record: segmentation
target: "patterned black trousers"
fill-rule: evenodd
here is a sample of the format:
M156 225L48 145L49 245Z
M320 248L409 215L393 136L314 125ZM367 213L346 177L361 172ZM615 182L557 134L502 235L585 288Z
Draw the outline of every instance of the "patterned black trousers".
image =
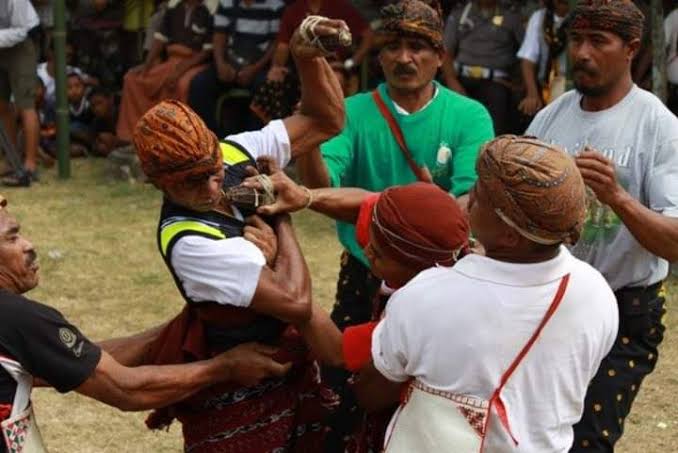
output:
M574 440L570 453L587 452L613 452L615 444L623 433L624 422L631 410L632 404L644 378L653 371L658 357L657 348L662 341L665 328L662 318L665 313L664 303L665 299L661 283L645 288L632 288L619 290L615 293L619 307L620 320L618 336L609 354L604 358L598 371L588 389L582 418L574 427Z
M372 317L373 301L380 287L381 282L361 261L344 251L341 257L341 264L335 302L331 315L332 320L342 331L347 327L370 321ZM327 438L325 452L330 453L343 453L347 447L347 443L356 427L363 419L362 412L358 407L355 397L348 383L351 373L341 368L323 367L322 372L323 382L330 386L341 398L341 403L328 421L329 431Z

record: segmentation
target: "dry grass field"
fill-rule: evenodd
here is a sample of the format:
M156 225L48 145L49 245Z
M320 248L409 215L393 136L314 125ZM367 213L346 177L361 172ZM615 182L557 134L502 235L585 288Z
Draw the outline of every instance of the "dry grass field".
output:
M40 256L42 277L41 285L28 296L55 306L92 339L102 339L130 334L155 325L177 313L183 303L156 249L155 232L160 196L150 185L106 182L103 161L81 160L73 162L73 178L67 182L56 180L54 170L44 172L40 183L29 189L4 189L3 194L10 200L10 209L23 224L23 231L34 243ZM180 428L175 424L169 432L151 433L143 425L144 414L125 414L74 394L60 395L51 390L41 389L33 393L38 420L50 451L69 453L137 452L141 453L181 451ZM678 322L669 315L667 335L661 351L658 369L642 387L632 416L628 419L626 435L617 451L624 453L648 453L678 451L678 344ZM332 223L315 214L304 213L296 216L295 223L313 275L315 300L329 308L332 303L339 252ZM670 286L669 314L678 309L675 294L678 288L673 281Z

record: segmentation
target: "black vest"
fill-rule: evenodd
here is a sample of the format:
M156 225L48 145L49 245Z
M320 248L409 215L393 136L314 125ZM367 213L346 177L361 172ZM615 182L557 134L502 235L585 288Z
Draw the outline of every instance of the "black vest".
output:
M200 304L211 303L204 301L196 302L187 295L172 265L171 259L173 247L179 239L188 235L194 235L216 240L242 236L245 224L239 219L213 211L207 212L198 212L178 205L164 198L157 230L157 242L161 255L174 279L176 285L187 304ZM286 326L281 320L265 315L257 315L254 320L238 327L228 328L212 326L205 322L205 328L209 345L218 350L225 350L242 343L253 341L270 343L277 339ZM223 188L238 186L246 176L245 167L256 166L256 162L248 152L235 142L225 141L220 143L224 164L225 176ZM228 306L228 309L234 311L251 309ZM243 212L245 216L253 213Z

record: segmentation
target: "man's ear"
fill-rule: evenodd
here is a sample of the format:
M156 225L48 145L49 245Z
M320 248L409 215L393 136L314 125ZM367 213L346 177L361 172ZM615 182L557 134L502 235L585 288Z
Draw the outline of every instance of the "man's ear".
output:
M627 58L629 62L633 60L640 50L641 46L641 40L637 38L635 38L630 41L626 43L627 49L628 49Z
M441 68L446 57L447 52L444 47L439 48L435 50L438 57L438 62L436 67Z

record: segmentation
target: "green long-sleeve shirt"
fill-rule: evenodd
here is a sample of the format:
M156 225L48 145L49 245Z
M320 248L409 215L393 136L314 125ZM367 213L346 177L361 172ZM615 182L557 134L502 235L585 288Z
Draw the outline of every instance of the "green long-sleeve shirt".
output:
M492 121L485 107L476 101L456 93L435 82L437 93L430 104L420 111L407 115L398 113L383 83L378 88L379 92L400 126L408 146L416 162L421 166L426 165L437 184L457 197L468 192L476 180L475 163L481 145L494 137ZM321 151L333 186L358 187L377 192L392 186L408 184L416 181L416 177L408 165L386 121L379 111L370 93L361 93L346 99L346 125L341 133L321 146ZM368 264L361 247L356 243L354 226L338 221L337 228L340 242L353 255Z

